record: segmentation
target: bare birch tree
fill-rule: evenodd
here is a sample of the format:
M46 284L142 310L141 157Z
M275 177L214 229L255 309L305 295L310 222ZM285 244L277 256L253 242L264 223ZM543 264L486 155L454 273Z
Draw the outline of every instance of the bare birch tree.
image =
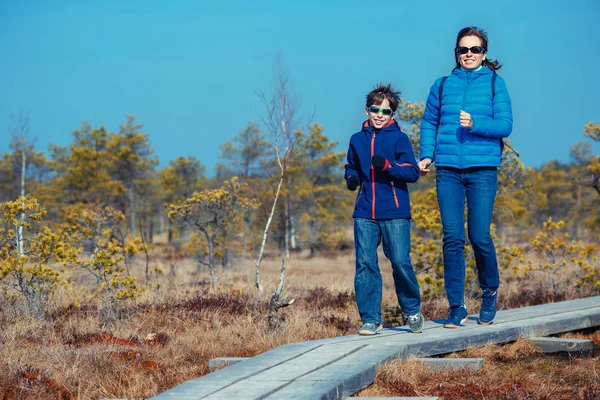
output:
M300 96L293 91L291 78L289 72L282 64L282 53L277 53L274 58L273 67L274 88L273 93L270 97L260 90L257 94L265 108L264 113L261 119L270 137L271 143L274 149L275 157L278 169L277 184L271 210L264 229L261 244L255 266L255 285L261 294L263 290L260 280L260 267L270 226L273 219L288 165L298 138L294 130L297 126L297 114L301 104Z
M25 181L27 170L27 154L33 152L33 145L29 142L30 119L30 112L28 111L20 110L19 114L15 118L15 126L12 127L10 147L15 151L15 155L20 157L21 170L20 179L20 197L22 200L22 205L23 209L25 205L25 197L26 193L25 186ZM19 256L24 256L23 237L23 230L25 214L21 213L20 221L22 222L17 226L17 248Z

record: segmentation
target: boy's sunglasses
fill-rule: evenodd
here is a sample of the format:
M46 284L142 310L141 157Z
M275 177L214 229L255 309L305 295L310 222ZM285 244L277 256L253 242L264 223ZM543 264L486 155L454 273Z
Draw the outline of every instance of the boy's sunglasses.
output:
M371 106L368 108L371 113L377 114L381 113L384 115L388 116L392 115L393 111L391 109L387 108L380 108L375 106Z
M481 46L474 46L469 48L467 47L462 46L456 48L455 51L457 54L464 55L471 51L472 54L481 54L483 53L487 50Z

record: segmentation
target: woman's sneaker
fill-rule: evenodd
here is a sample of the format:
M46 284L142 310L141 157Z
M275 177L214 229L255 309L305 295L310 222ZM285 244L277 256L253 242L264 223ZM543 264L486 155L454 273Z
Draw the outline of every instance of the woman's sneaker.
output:
M449 315L444 325L444 328L457 328L463 323L467 321L468 315L465 305L457 306L448 308Z
M479 321L480 324L487 325L491 324L496 314L497 302L497 293L495 290L485 289L482 295L482 302L480 310Z
M416 314L411 316L410 314L408 317L408 325L411 331L415 333L420 332L422 331L424 324L424 318L421 312L419 312Z
M369 323L364 323L357 333L360 335L366 335L364 336L374 335L378 332L383 329L382 325L381 324Z

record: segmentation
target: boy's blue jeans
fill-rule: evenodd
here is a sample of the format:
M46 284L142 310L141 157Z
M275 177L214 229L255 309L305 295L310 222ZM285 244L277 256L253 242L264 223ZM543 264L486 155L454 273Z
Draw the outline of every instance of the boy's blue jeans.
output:
M402 311L409 315L413 315L420 311L420 293L417 279L410 258L410 220L405 219L376 220L360 218L354 218L354 237L356 253L355 293L360 316L363 323L373 323L378 324L382 322L381 308L382 300L382 278L378 262L377 246L382 242L384 253L391 263L396 294Z
M494 203L498 186L498 176L496 167L478 167L463 169L458 169L439 166L436 170L436 180L437 194L443 228L444 278L446 291L450 307L464 305L465 279L465 256L464 252L465 238L464 225L465 197L467 205L468 213L467 222L469 239L474 251L480 288L496 290L499 285L499 275L495 248L490 232L490 228Z

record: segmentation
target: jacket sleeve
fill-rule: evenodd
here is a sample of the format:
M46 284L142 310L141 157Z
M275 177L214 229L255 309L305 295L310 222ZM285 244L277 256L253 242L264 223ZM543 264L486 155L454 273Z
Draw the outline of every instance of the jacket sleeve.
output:
M440 99L438 99L439 86L441 79L440 78L431 86L422 119L420 129L420 160L427 158L434 160L434 154L436 146L438 123L440 112Z
M400 136L395 144L395 161L390 162L385 164L384 171L391 176L394 180L412 183L416 182L420 176L420 170L417 165L410 141L408 137L405 133L400 133Z
M358 158L356 157L356 153L352 145L352 141L350 141L349 148L347 154L347 163L345 166L345 171L344 178L347 183L349 176L354 176L358 178L359 182L363 183L358 172L359 167L358 162Z
M496 91L493 103L493 118L487 119L474 117L473 121L473 125L469 132L481 136L497 138L503 138L509 136L512 130L513 121L511 101L504 79L497 75L496 82Z

